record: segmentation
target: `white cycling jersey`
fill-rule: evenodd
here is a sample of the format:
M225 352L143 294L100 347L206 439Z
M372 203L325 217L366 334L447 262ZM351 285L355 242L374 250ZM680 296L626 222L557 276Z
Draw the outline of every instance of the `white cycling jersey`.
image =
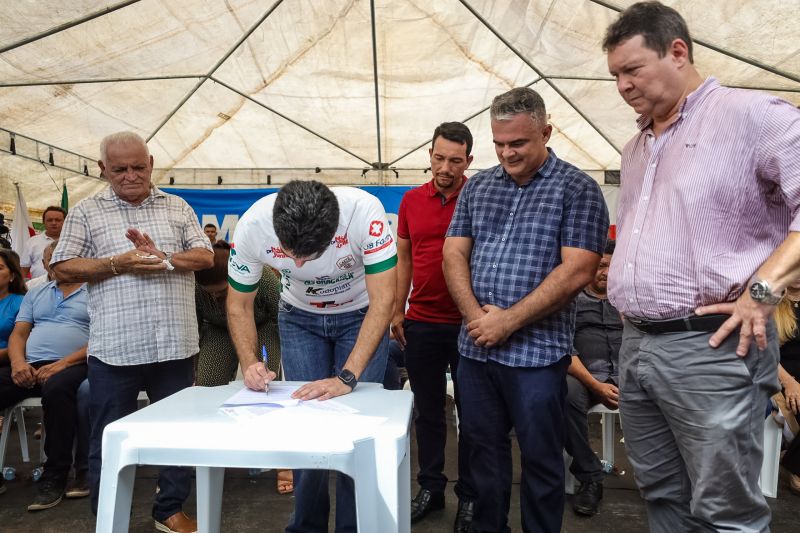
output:
M360 189L348 187L332 187L332 191L338 200L340 214L337 230L327 249L322 256L299 267L284 252L273 228L273 208L277 193L263 197L251 206L238 222L234 235L228 269L229 281L232 287L242 292L256 291L264 264L274 268L281 273L282 292L281 298L291 305L310 312L325 314L333 314L360 309L369 305L365 276L391 269L397 262L396 244L384 208L377 198Z

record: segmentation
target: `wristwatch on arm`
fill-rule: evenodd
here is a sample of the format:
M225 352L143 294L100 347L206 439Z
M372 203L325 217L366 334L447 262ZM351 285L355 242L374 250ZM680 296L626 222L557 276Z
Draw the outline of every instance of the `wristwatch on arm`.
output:
M356 385L357 385L358 381L353 373L347 369L343 369L337 376L337 378L350 388L352 392Z
M773 292L772 288L768 282L754 275L749 282L749 292L752 299L757 302L768 305L775 305L779 303L785 293L785 289L780 294Z
M171 252L162 252L164 253L166 257L163 261L165 264L168 271L171 271L175 269L171 262L173 255Z

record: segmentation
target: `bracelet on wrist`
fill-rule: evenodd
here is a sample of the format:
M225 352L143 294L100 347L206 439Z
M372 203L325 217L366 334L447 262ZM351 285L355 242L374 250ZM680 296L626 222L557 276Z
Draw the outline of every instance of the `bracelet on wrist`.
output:
M110 267L111 271L114 276L117 276L121 273L117 271L114 261L115 257L113 254L110 258Z

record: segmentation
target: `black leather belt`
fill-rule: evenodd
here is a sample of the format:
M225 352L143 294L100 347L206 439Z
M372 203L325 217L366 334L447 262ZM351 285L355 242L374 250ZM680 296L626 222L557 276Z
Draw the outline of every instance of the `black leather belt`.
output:
M650 334L658 334L678 332L698 331L707 332L716 331L731 316L726 314L712 314L702 316L692 315L688 317L659 321L652 321L644 319L625 317L631 324L642 332Z

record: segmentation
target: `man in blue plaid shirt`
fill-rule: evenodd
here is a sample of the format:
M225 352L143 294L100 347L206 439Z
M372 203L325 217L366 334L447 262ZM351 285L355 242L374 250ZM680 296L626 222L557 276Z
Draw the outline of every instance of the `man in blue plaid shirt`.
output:
M472 527L475 532L507 532L512 470L510 431L514 427L521 451L522 473L520 500L523 532L560 532L564 502L564 468L562 459L567 370L572 349L575 311L574 297L592 280L604 249L609 222L607 209L599 185L579 169L557 158L546 146L552 131L541 96L529 88L517 88L496 97L491 105L491 128L499 165L478 173L464 186L448 231L444 249L444 272L450 292L464 319L459 339L460 362L458 369L463 415L460 428L474 444L470 457L477 494Z

